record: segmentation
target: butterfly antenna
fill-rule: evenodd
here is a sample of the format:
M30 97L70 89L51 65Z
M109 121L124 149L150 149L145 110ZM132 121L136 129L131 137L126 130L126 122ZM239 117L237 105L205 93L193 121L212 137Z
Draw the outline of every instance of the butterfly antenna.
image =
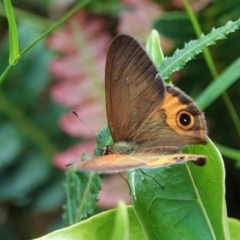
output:
M129 193L131 197L131 188L127 179L124 177L123 176L121 173L118 173L121 178L126 182L129 188Z
M164 189L166 188L162 185L153 177L144 172L142 169L139 169L143 175L145 175L150 178L154 180L162 189Z
M83 155L82 156L80 160L78 160L74 161L65 165L65 167L67 167L71 166L80 161L84 161L87 159L84 160ZM87 157L91 158L94 156L92 155L87 155Z
M72 110L72 112L84 125L93 133L95 137L97 137L96 133L82 120L74 110Z
M74 165L75 163L80 161L81 160L76 160L76 161L66 164L65 167L68 167Z

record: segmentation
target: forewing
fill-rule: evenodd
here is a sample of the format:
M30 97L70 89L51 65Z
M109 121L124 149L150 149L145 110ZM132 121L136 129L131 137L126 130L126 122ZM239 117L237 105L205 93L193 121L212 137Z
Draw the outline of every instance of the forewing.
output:
M139 127L143 124L146 119L161 102L163 101L165 93L165 85L160 77L156 77L158 71L148 56L145 51L137 41L131 37L126 35L118 35L112 42L109 48L107 56L105 74L106 107L107 111L108 123L112 137L115 142L121 140L132 140Z

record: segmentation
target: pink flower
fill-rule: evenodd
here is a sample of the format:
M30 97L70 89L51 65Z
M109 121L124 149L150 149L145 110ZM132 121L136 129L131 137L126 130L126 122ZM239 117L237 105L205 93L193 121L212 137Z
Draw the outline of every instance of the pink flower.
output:
M92 101L94 102L85 102L78 106L78 108L75 108L75 111L78 115L80 119L84 121L84 123L81 122L72 112L68 114L63 115L60 120L60 127L71 136L80 136L93 139L92 138L96 139L94 134L98 133L101 128L106 125L107 125L107 122L105 110L105 105Z
M50 94L55 101L65 106L69 107L69 112L63 115L59 121L60 127L71 136L78 136L90 139L95 139L93 132L97 133L101 128L107 124L105 108L104 83L104 69L107 51L110 41L110 37L104 30L103 21L99 18L89 18L85 11L81 11L72 17L66 24L65 28L56 32L50 36L48 43L50 47L62 55L52 61L50 65L50 70L54 76L55 80L50 90ZM82 150L81 143L68 151L59 155L55 158L57 166L62 167L61 164L65 165L66 160L59 160L65 157L69 160L69 156L72 156L72 153L78 153L78 159L82 154ZM76 111L83 123L70 111L72 109Z
M128 8L127 11L122 12L120 16L119 15L120 20L118 28L118 32L123 33L129 34L135 37L141 42L146 42L146 40L149 34L152 29L153 21L160 16L160 15L162 11L159 5L151 1L147 0L123 0L124 5Z
M131 204L131 201L130 190L127 183L126 182L123 178L121 178L119 174L111 174L109 177L104 179L101 191L99 193L99 199L98 206L102 208L115 208L119 200L123 200L126 204ZM122 175L126 178L126 173Z

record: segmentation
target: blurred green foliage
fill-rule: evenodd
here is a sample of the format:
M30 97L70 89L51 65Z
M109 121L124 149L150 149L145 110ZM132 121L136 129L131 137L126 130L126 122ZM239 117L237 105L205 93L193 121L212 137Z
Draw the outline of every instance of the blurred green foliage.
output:
M44 42L41 42L25 54L3 82L0 91L0 187L0 206L2 215L0 230L0 239L11 239L11 235L16 239L22 239L31 238L38 235L42 235L46 231L60 226L56 225L56 219L61 219L61 214L53 218L60 209L65 200L65 195L63 185L64 177L64 173L52 165L54 155L77 142L77 139L71 138L58 128L58 119L62 113L68 110L53 102L49 96L50 78L48 67L49 61L53 58L53 53L49 51ZM25 21L18 21L19 44L21 49L26 47L41 35L42 31L32 25L32 24ZM8 60L9 48L7 31L4 38L2 39L0 53L0 72L2 73L8 65ZM40 222L42 217L46 218L45 214L49 215L48 225L44 224L40 227L33 221L37 216ZM7 231L12 232L9 236Z

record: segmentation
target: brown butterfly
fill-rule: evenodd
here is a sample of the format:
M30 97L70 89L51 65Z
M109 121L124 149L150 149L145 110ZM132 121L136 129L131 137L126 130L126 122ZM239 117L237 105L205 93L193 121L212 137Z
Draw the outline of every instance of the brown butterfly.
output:
M172 164L185 162L190 160L194 162L199 166L204 165L206 160L205 156L200 155L177 153L185 146L189 144L204 144L206 141L206 135L207 131L204 117L202 112L198 108L192 99L183 92L174 86L166 85L159 75L157 69L141 45L133 38L127 35L121 34L114 38L109 48L106 61L105 76L106 108L109 128L114 144L104 148L103 155L86 161L75 163L76 168L82 170L102 172L119 172L142 167L160 167Z

